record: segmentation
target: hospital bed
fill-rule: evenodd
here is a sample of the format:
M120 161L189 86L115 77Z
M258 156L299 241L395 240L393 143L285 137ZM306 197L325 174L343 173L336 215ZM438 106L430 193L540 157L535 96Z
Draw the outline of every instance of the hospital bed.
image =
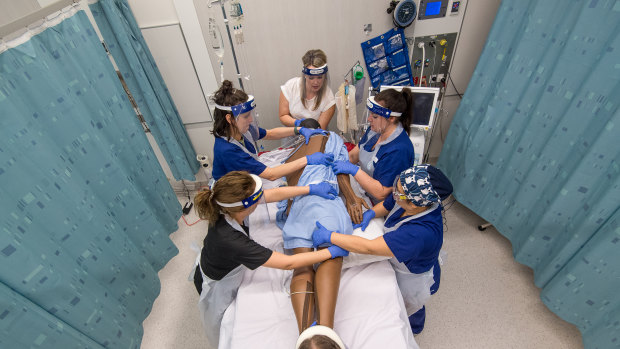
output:
M341 337L348 349L374 349L379 348L412 349L419 348L412 335L402 299L392 267L386 257L370 256L352 254L344 260L336 311L334 329ZM293 272L268 268L258 268L253 271L246 272L235 300L225 313L221 328L219 349L238 349L255 348L288 349L294 348L298 335L297 325L289 295L289 287ZM259 243L276 251L283 252L282 232L275 224L276 203L260 206L250 217L250 236ZM380 218L372 221L364 233L358 228L354 234L363 234L370 239L381 234L383 227ZM291 150L277 150L262 155L261 160L267 164L278 164ZM279 186L280 182L263 181L265 188Z

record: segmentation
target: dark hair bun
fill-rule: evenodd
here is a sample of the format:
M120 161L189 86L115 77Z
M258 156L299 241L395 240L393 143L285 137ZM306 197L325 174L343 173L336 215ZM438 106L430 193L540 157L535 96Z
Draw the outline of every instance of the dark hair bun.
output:
M232 96L234 92L234 88L232 82L228 80L224 80L222 83L221 87L214 93L212 99L216 104L225 105L228 98L226 97L231 96Z

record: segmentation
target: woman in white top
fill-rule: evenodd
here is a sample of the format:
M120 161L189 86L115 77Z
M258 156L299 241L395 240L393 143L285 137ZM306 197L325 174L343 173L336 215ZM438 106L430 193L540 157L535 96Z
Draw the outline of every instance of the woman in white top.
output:
M279 101L279 116L283 125L288 126L298 126L301 121L306 118L311 118L318 121L322 129L326 129L335 112L335 97L328 85L329 81L327 73L327 59L325 53L319 49L307 51L302 58L303 65L302 76L293 78L289 80L282 86Z

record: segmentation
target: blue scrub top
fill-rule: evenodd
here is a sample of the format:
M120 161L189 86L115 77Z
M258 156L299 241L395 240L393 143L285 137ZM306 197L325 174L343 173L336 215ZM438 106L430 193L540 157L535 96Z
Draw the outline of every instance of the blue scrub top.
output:
M388 246L398 261L404 263L410 272L418 274L428 271L437 263L439 254L443 241L443 223L440 205L437 208L421 217L409 221L400 226L397 230L386 233L383 237ZM386 220L384 224L386 228L394 227L398 222L408 217L399 217L405 211L400 207L394 214ZM394 197L390 194L382 204L390 212L395 204Z
M391 187L396 177L401 172L413 166L415 158L413 145L406 132L404 131L392 141L381 146L376 155L377 161L374 166L373 178L381 183L385 187ZM363 146L366 151L372 152L372 148L377 142L380 134L376 134L368 140L370 129L369 127L359 143Z
M226 174L232 171L246 171L252 174L258 175L265 170L267 166L255 159L238 146L230 142L225 138L215 136L214 157L212 174L215 180L217 180ZM248 151L257 155L256 149L250 141L243 137L243 143ZM259 139L265 138L266 130L259 127Z

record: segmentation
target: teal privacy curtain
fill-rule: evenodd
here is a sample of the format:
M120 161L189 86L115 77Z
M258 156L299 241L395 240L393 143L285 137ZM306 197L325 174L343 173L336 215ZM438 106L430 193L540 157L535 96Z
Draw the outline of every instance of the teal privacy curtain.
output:
M110 61L85 13L73 11L65 19L13 48L0 48L0 204L0 348L138 348L143 334L142 323L161 289L157 273L178 251L167 235L177 229L177 221L181 214L180 205L157 160Z
M196 160L196 155L181 119L169 93L126 0L101 0L89 5L91 10L103 37L145 120L151 132L167 162L175 179L195 180L195 175L199 169L199 164Z
M453 182L457 199L492 224L511 241L516 260L533 268L536 286L542 288L541 297L545 304L562 318L577 325L587 348L603 348L620 347L620 183L620 111L620 1L567 1L503 0L479 62L452 124L438 163Z

